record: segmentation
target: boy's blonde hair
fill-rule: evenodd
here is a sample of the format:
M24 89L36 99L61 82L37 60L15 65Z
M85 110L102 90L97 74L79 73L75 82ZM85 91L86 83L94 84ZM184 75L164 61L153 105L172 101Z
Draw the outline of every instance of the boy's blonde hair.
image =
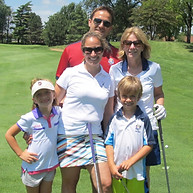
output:
M122 80L118 83L118 87L117 94L120 100L120 93L127 95L129 94L127 93L133 93L133 94L138 96L138 100L140 99L142 95L142 91L143 91L141 82L137 77L131 76L125 76L125 77L121 79Z
M41 80L44 80L49 82L53 84L51 80L47 79L37 78L35 78L31 80L30 89L31 91L33 86L37 81ZM56 106L57 104L57 102L56 97L53 101L53 102L52 106ZM39 106L33 102L32 106L32 110L36 108L37 107Z

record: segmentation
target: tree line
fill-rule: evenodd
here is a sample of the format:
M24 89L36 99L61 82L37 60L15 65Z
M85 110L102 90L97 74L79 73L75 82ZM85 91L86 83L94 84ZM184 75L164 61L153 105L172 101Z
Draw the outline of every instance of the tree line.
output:
M88 31L88 21L89 15L93 9L101 5L105 5L111 7L114 12L115 16L114 26L111 35L109 36L109 40L114 41L119 41L123 31L127 28L135 25L141 27L151 40L154 40L164 38L169 41L179 38L181 33L182 34L187 36L187 42L190 44L193 12L193 4L192 0L84 0L78 4L72 3L67 6L63 6L60 11L50 16L48 21L43 25L40 16L33 12L32 11L32 1L20 6L17 10L13 12L10 7L5 4L4 0L0 0L0 41L3 43L11 43L14 41L19 44L45 44L49 46L62 45L71 43L80 40L83 34Z

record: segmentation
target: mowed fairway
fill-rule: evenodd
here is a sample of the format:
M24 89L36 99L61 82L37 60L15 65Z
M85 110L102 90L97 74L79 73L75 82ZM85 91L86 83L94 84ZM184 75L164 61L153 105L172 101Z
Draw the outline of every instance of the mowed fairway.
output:
M164 143L169 146L165 151L167 160L171 193L191 193L193 189L192 177L193 173L193 102L192 98L193 90L193 44L188 45L184 43L170 42L163 42L151 41L152 49L151 59L161 65L164 82L163 89L165 93L165 105L167 112L167 117L162 123L164 138ZM6 45L0 44L0 132L0 155L1 159L0 166L0 193L21 193L25 192L25 188L20 179L21 165L21 161L9 147L4 137L6 130L18 120L22 114L26 113L31 110L32 103L30 89L30 82L33 77L48 78L55 82L55 72L62 52L51 51L47 46L38 46ZM162 162L162 165L151 168L151 193L167 193L167 186L165 176L164 166ZM86 171L82 170L78 186L77 193L91 193L90 179ZM53 184L53 193L60 193L61 179L59 167ZM21 133L16 137L23 150L26 145ZM116 42L115 46L120 46Z

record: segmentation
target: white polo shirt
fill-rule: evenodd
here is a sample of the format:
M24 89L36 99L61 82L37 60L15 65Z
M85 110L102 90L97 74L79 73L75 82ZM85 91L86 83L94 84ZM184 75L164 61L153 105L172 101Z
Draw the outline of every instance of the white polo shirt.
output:
M22 167L23 171L27 171L30 175L36 174L47 171L50 171L54 169L58 166L57 145L57 135L60 134L64 134L64 130L62 125L61 112L60 107L56 106L52 108L52 112L51 115L48 120L45 119L41 113L38 108L36 108L30 112L26 114L21 116L21 118L17 123L17 124L21 130L28 133L32 135L33 139L32 138L32 142L28 147L28 151L31 152L38 154L38 158L39 160L30 164L24 161L22 161Z
M63 105L62 112L62 117L66 134L69 135L84 135L88 134L87 124L88 122L92 123L92 130L93 134L102 134L101 124L105 107L109 98L114 96L114 90L112 86L112 82L109 74L103 70L101 65L101 71L94 77L85 69L84 62L74 67L67 68L56 82L58 85L66 90L66 94Z
M143 113L139 107L137 105L137 109L134 115L129 120L124 117L122 110L122 107L112 118L112 119L109 124L109 129L107 137L105 141L106 146L107 145L112 145L114 149L114 161L116 165L120 165L123 161L127 160L135 154L145 145L151 145L155 144L151 124L149 119L147 115ZM144 177L145 167L145 159L142 159L133 165L128 171L124 171L122 174L124 178L131 179L135 178L140 181L140 180L144 180L145 176Z
M138 104L142 110L142 111L147 113L150 119L152 126L153 131L158 129L157 125L157 121L153 114L154 96L154 88L157 87L162 86L163 82L160 65L154 62L149 61L147 60L143 60L142 71L142 72L135 76L140 79L143 88L143 92L142 96L139 101ZM128 65L127 60L124 60L112 66L111 67L109 73L112 79L114 87L115 88L117 89L117 86L119 82L123 77L128 76L132 76L128 71ZM117 104L117 111L122 106L118 99Z

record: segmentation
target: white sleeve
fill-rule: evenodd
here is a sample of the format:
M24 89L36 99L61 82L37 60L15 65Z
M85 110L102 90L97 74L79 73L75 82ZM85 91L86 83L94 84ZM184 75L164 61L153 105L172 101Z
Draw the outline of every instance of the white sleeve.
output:
M59 78L56 82L56 84L57 84L61 87L66 90L68 86L69 80L72 73L72 67L68 67L70 68L66 68L63 72Z

